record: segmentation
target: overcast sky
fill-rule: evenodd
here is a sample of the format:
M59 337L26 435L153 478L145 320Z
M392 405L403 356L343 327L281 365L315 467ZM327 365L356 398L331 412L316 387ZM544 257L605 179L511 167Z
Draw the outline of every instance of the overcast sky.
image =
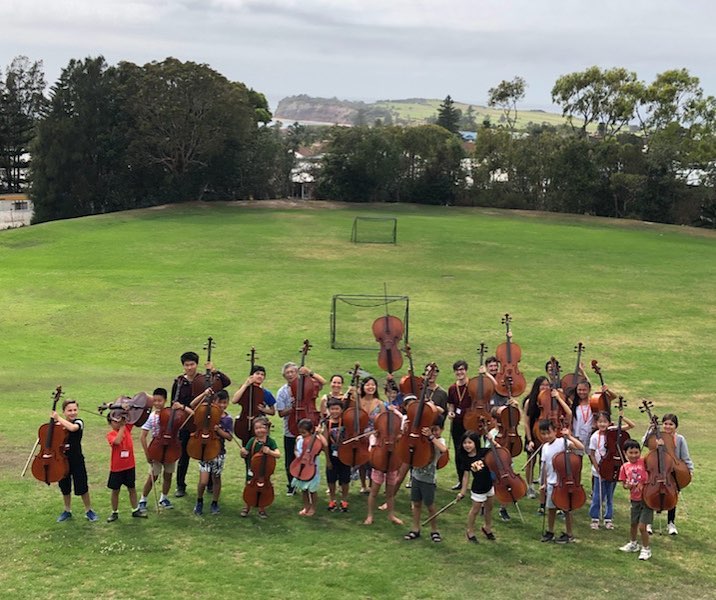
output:
M416 97L442 98L449 93L458 101L486 104L487 90L502 80L522 75L529 85L523 107L549 108L551 87L558 76L594 65L627 67L649 82L659 71L684 67L699 77L706 92L716 96L716 2L709 0L175 0L0 0L0 66L5 67L17 54L44 61L47 82L54 82L70 59L102 54L111 65L123 59L142 64L169 56L209 64L230 79L240 81L268 95L273 106L283 96L298 94L368 100Z

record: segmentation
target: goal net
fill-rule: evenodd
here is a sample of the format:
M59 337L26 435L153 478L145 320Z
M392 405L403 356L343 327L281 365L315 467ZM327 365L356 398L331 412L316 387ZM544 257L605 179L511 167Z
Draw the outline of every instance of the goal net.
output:
M331 341L331 349L342 349L372 350L378 347L372 332L372 325L376 319L386 314L386 305L388 314L398 317L403 323L404 328L403 343L408 342L409 324L409 296L355 295L338 294L333 296L330 319Z
M353 223L351 237L352 243L374 243L397 244L397 218L393 217L355 217Z

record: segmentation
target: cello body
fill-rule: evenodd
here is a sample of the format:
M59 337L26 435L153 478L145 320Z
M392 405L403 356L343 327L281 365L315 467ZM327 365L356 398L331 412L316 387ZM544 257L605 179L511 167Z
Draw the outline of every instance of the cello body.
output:
M567 438L563 435L564 450L553 457L552 463L558 478L558 483L554 488L552 494L552 500L556 507L564 511L570 511L578 509L586 503L586 494L581 482L581 476L582 458L573 451L569 446Z
M397 447L401 434L401 425L402 419L391 410L386 410L377 415L374 425L376 434L376 445L370 449L370 465L377 470L385 473L397 470L402 463L402 459Z
M148 455L151 460L163 464L169 464L177 461L181 456L181 442L178 436L181 427L188 417L184 410L180 409L175 410L169 407L164 407L159 414L159 435L152 438L148 448Z
M463 416L463 425L466 431L474 431L481 435L485 433L484 423L489 422L490 416L486 408L489 404L491 398L495 390L495 386L491 379L480 372L477 376L469 379L467 386L471 401L471 406ZM480 343L480 367L484 366L484 354L487 348L484 343Z
M526 387L526 381L524 375L520 372L518 363L521 359L521 347L511 341L510 328L511 317L507 313L501 322L506 325L507 332L506 341L502 343L496 348L495 355L500 363L500 370L495 377L497 393L505 397L515 397L521 395L524 391Z
M273 503L275 496L274 489L271 480L271 476L275 469L276 463L276 459L272 456L261 451L253 454L251 458L250 465L252 477L244 488L243 497L245 503L250 507L257 507L260 509L264 509Z
M422 433L422 428L432 426L435 420L435 410L426 402L427 381L434 368L434 364L430 364L423 379L423 387L420 400L411 403L407 408L408 427L398 442L398 449L403 463L408 464L411 468L426 466L432 458L433 445Z
M61 424L50 418L48 423L41 425L38 430L38 439L40 443L39 451L33 460L31 469L33 475L36 479L49 485L54 482L58 482L66 477L69 471L69 463L65 451L68 433ZM63 390L60 385L54 393L52 411L54 412Z
M526 495L527 491L527 486L521 475L516 474L511 465L511 456L507 449L499 446L493 446L485 456L485 462L490 471L494 474L495 479L494 481L495 495L502 504L515 503Z

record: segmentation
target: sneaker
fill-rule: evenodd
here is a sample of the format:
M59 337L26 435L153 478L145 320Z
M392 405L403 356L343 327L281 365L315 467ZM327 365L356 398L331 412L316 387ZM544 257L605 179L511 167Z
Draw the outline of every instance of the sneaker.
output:
M69 511L63 511L59 516L57 519L57 522L63 522L71 518L73 514Z
M552 532L546 531L541 538L540 542L550 542L554 541L554 533Z
M115 521L119 519L119 515L118 512L112 512L108 518L107 517L107 522L110 523Z
M344 512L348 512L349 508L349 503L346 501L341 501L340 506L340 511L346 513Z
M138 506L139 510L144 511L148 510L147 509L147 501L140 501L138 504Z
M327 507L327 510L332 512L336 510L337 509L337 505L336 501L330 501Z
M535 499L537 496L537 495L533 487L529 486L527 492L527 497L531 499Z
M175 497L180 498L185 496L186 494L186 489L184 488L177 488L175 492Z
M545 508L544 506L540 506L537 511L537 515L541 515L540 516L545 514Z
M640 545L634 540L619 548L620 551L630 553L638 552L640 549Z
M651 524L649 524L646 526L646 530L648 534L649 535L653 535L653 529Z
M604 524L605 529L609 530L613 530L614 528L613 520L607 519Z
M462 485L462 483L460 482L458 482L450 488L451 490L456 491L461 489Z
M561 544L565 544L575 542L575 537L566 533L562 533L559 537L555 539L555 543Z
M405 484L405 488L407 489L411 489L412 486L411 481L409 481Z
M558 510L557 513L557 517L558 517L563 520L567 517L565 517L565 512L561 510Z
M148 518L147 511L140 508L138 508L132 511L132 517L137 518Z
M173 505L168 498L164 498L163 500L160 500L159 505L161 508L168 509L173 509L174 507Z
M501 520L505 522L509 522L511 519L510 515L508 514L507 509L503 507L499 509L499 513Z
M651 549L648 547L643 547L640 552L638 558L640 560L648 560L651 558L652 554Z
M678 531L673 522L669 522L667 525L667 531L668 535L672 535L673 536L678 535Z
M292 487L288 487L287 489L286 496L294 496L295 494L295 489Z
M98 515L91 509L85 513L86 518L91 522L97 522L99 519Z
M592 530L598 530L599 528L599 520L597 519L592 519L591 522L590 526Z
M211 505L211 513L214 515L219 514L220 510L219 506L217 502L212 502Z
M195 515L199 515L199 516L203 514L203 503L202 501L198 501L195 505L193 512Z

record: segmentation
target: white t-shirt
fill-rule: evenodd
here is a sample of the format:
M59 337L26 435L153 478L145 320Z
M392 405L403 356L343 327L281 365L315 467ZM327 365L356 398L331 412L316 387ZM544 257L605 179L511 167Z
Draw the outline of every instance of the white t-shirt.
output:
M605 444L606 440L606 432L603 433L598 430L592 434L590 438L588 448L590 455L594 452L594 457L597 463L600 464L602 459L606 454L606 448ZM595 468L593 463L591 463L591 474L595 477L599 477L599 471Z
M553 457L564 450L564 442L562 438L557 438L551 443L543 445L542 450L542 467L546 477L545 482L550 485L556 485L558 482L557 475L552 463ZM568 440L568 445L573 446L572 442Z

